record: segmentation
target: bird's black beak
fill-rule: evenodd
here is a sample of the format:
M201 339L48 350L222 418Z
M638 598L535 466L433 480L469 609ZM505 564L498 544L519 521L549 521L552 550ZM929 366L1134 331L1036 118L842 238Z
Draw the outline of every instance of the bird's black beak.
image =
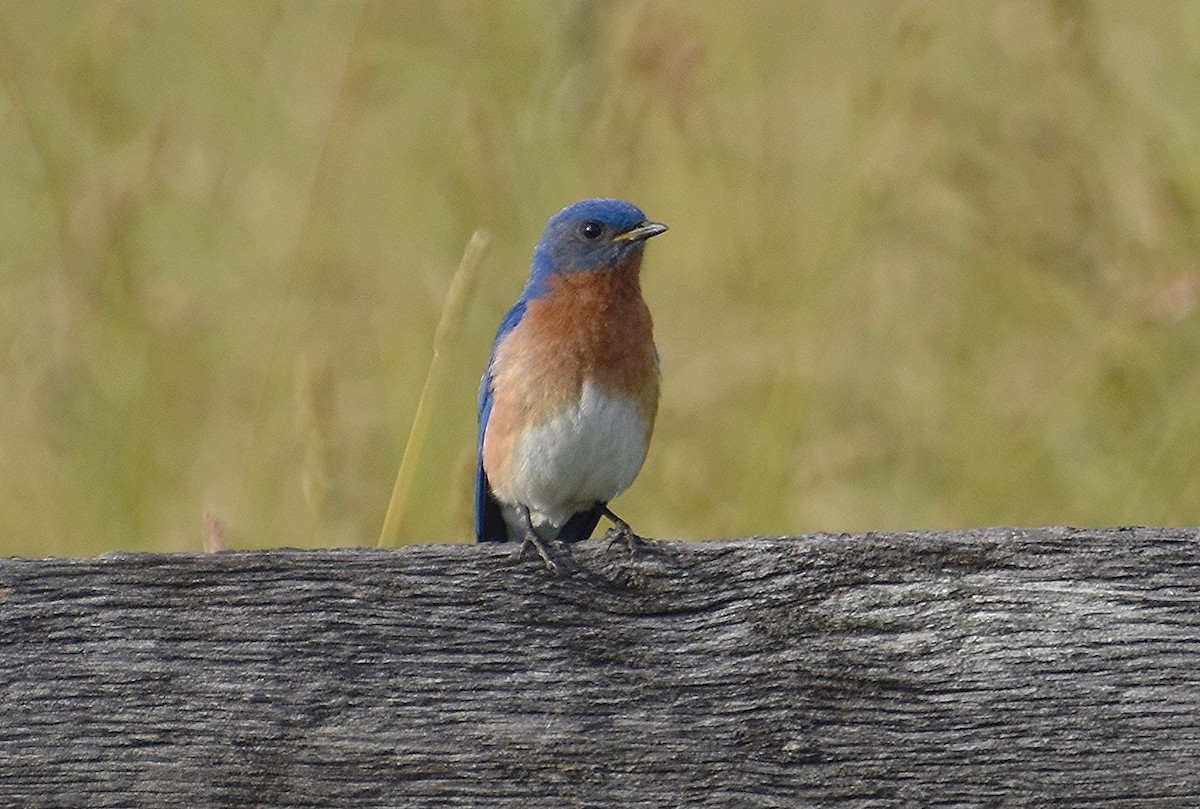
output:
M664 224L655 222L645 222L629 230L614 237L613 241L643 241L667 231L668 227Z

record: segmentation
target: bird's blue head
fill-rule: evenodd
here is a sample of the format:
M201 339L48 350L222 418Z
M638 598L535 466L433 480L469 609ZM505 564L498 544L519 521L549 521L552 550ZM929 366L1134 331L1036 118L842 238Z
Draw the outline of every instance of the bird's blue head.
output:
M525 295L532 297L545 293L550 275L591 271L624 266L632 256L640 257L646 240L667 230L667 226L656 222L650 222L639 208L623 200L612 198L592 198L571 204L550 218L534 253L530 278Z

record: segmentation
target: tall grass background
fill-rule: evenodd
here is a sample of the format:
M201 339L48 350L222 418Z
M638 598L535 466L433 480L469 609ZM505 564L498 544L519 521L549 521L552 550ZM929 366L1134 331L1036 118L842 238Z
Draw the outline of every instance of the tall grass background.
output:
M469 539L477 382L495 326L519 291L544 219L581 196L624 195L672 229L649 246L643 278L664 367L663 399L648 464L617 510L648 537L707 538L757 533L1040 524L1200 524L1200 5L1193 2L628 2L80 2L11 0L0 10L0 553L36 555L200 548L206 512L231 547L363 545L375 542L428 368L438 316L465 245L479 226L493 235L461 328L451 339L400 532L405 543Z

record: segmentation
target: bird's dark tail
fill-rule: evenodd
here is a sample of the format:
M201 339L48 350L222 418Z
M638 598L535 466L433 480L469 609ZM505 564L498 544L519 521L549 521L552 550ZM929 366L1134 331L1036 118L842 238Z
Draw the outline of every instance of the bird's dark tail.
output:
M606 504L599 503L591 509L575 513L563 527L558 534L558 541L565 543L572 543L582 541L589 538L597 526Z

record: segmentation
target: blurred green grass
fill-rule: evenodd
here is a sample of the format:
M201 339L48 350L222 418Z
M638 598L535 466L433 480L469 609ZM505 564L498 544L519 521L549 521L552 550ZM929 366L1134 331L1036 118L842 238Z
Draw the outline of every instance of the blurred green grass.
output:
M519 291L541 223L561 205L586 195L625 195L673 229L650 248L644 277L664 365L664 397L648 464L618 509L647 536L701 538L757 533L1025 524L1200 523L1200 262L1197 241L1200 194L1200 5L1188 2L892 2L703 4L688 2L43 2L0 5L0 554L38 555L200 548L204 511L219 519L230 547L366 545L376 538L428 363L439 310L465 243L478 225L495 234L462 332L455 340L403 532L406 542L468 539L477 380L496 323Z

